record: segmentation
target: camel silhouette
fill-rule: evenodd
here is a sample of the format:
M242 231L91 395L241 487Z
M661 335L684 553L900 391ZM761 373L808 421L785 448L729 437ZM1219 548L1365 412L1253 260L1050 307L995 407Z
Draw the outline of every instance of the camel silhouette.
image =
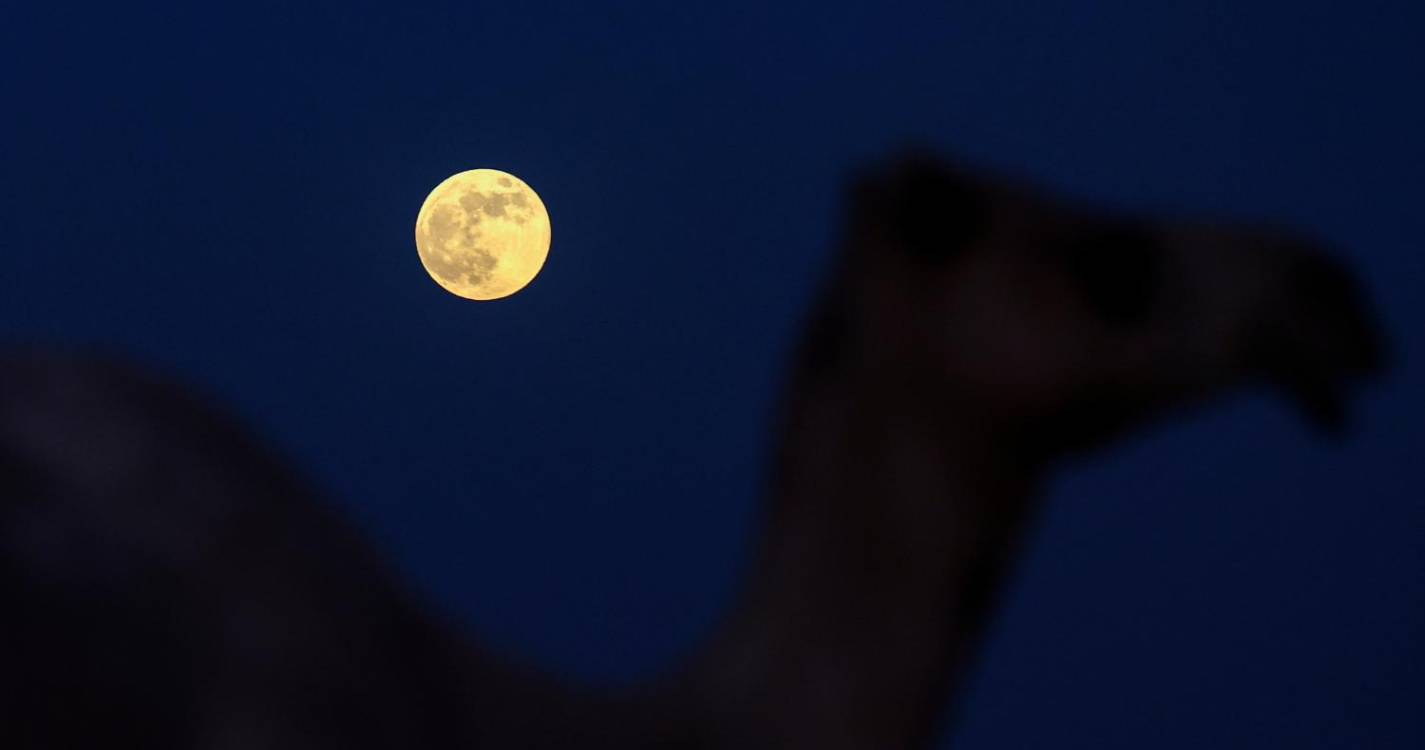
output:
M1046 480L1060 462L1235 387L1267 382L1283 389L1316 425L1340 428L1348 386L1381 366L1381 339L1355 284L1314 242L1280 228L1124 216L1053 197L1034 187L923 154L907 154L857 174L848 188L841 248L791 361L762 533L739 600L715 635L683 664L632 687L609 690L571 684L481 647L426 611L296 471L232 418L187 389L109 358L34 348L10 351L0 361L0 731L5 747L282 748L916 748L932 742L942 707L961 685Z

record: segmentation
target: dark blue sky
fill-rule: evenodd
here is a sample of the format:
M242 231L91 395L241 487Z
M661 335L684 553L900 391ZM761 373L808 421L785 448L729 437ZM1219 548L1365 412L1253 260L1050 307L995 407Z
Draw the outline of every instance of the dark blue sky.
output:
M0 11L0 339L99 343L165 369L218 395L301 464L437 602L487 640L592 679L630 680L684 653L728 603L752 531L776 376L832 237L839 180L850 168L914 140L1118 206L1287 220L1337 241L1377 298L1396 342L1397 371L1363 399L1354 438L1336 445L1308 436L1277 399L1253 392L1083 465L1057 485L956 728L957 747L1239 748L1425 746L1425 370L1425 141L1425 11L1418 2L960 3L893 11L881 4L651 3L485 4L415 9L403 3L320 12L249 1L239 10L8 3ZM510 170L537 188L552 214L555 240L544 272L526 291L497 305L461 302L425 277L412 246L413 219L427 191L451 172L483 166Z

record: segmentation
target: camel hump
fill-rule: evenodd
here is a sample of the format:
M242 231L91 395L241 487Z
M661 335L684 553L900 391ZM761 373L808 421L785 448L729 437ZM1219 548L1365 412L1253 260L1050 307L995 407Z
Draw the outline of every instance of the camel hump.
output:
M144 517L146 541L169 549L180 545L177 539L163 540L155 537L168 534L208 541L207 536L243 514L311 493L298 476L235 418L193 390L117 358L60 349L25 348L0 354L0 453L4 454L6 506L11 510L41 502L52 508L65 506L115 525L115 533Z
M378 565L365 544L288 461L235 418L192 389L115 358L60 350L26 349L0 354L0 553L25 556L26 550L60 559L73 556L76 569L109 575L131 566L202 576L211 589L227 575L254 581L269 567L275 580L293 581L311 574L313 588L336 586L362 569L370 582Z
M231 737L299 736L324 717L364 715L345 747L371 747L374 738L393 740L394 727L428 724L435 718L417 697L448 692L445 635L393 582L386 565L279 454L199 393L118 359L53 349L21 349L0 354L0 598L4 603L0 634L7 646L7 668L0 672L0 695L18 697L0 709L0 723L21 733L19 746L205 746L212 731ZM353 708L382 704L394 717ZM248 746L297 746L264 739Z

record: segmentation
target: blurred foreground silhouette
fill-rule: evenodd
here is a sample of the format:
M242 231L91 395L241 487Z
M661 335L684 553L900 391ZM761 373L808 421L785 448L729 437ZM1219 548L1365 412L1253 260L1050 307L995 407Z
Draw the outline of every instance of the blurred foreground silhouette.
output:
M569 685L496 657L429 615L313 489L234 419L175 384L111 361L35 348L0 357L0 744L5 747L282 748L530 747L909 748L931 742L942 707L962 682L1047 475L1059 461L1237 386L1271 382L1297 402L1311 422L1333 432L1344 424L1348 385L1381 366L1380 336L1351 278L1310 242L1282 229L1110 215L923 155L910 155L859 175L849 189L842 247L792 361L760 543L739 603L713 638L687 663L636 688L614 692Z

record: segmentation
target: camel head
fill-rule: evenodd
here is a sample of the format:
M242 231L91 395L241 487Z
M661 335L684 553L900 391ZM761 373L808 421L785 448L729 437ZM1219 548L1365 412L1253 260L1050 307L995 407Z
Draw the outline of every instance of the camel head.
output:
M1161 412L1241 384L1270 383L1283 389L1315 423L1330 429L1342 425L1347 385L1380 366L1383 345L1354 280L1313 241L1266 225L1159 220L1114 213L1052 198L1035 189L917 154L859 175L850 192L845 246L820 323L838 334L813 336L811 365L853 367L887 396L911 398L925 418L970 425L977 439L1002 440L1048 457L1093 446Z

